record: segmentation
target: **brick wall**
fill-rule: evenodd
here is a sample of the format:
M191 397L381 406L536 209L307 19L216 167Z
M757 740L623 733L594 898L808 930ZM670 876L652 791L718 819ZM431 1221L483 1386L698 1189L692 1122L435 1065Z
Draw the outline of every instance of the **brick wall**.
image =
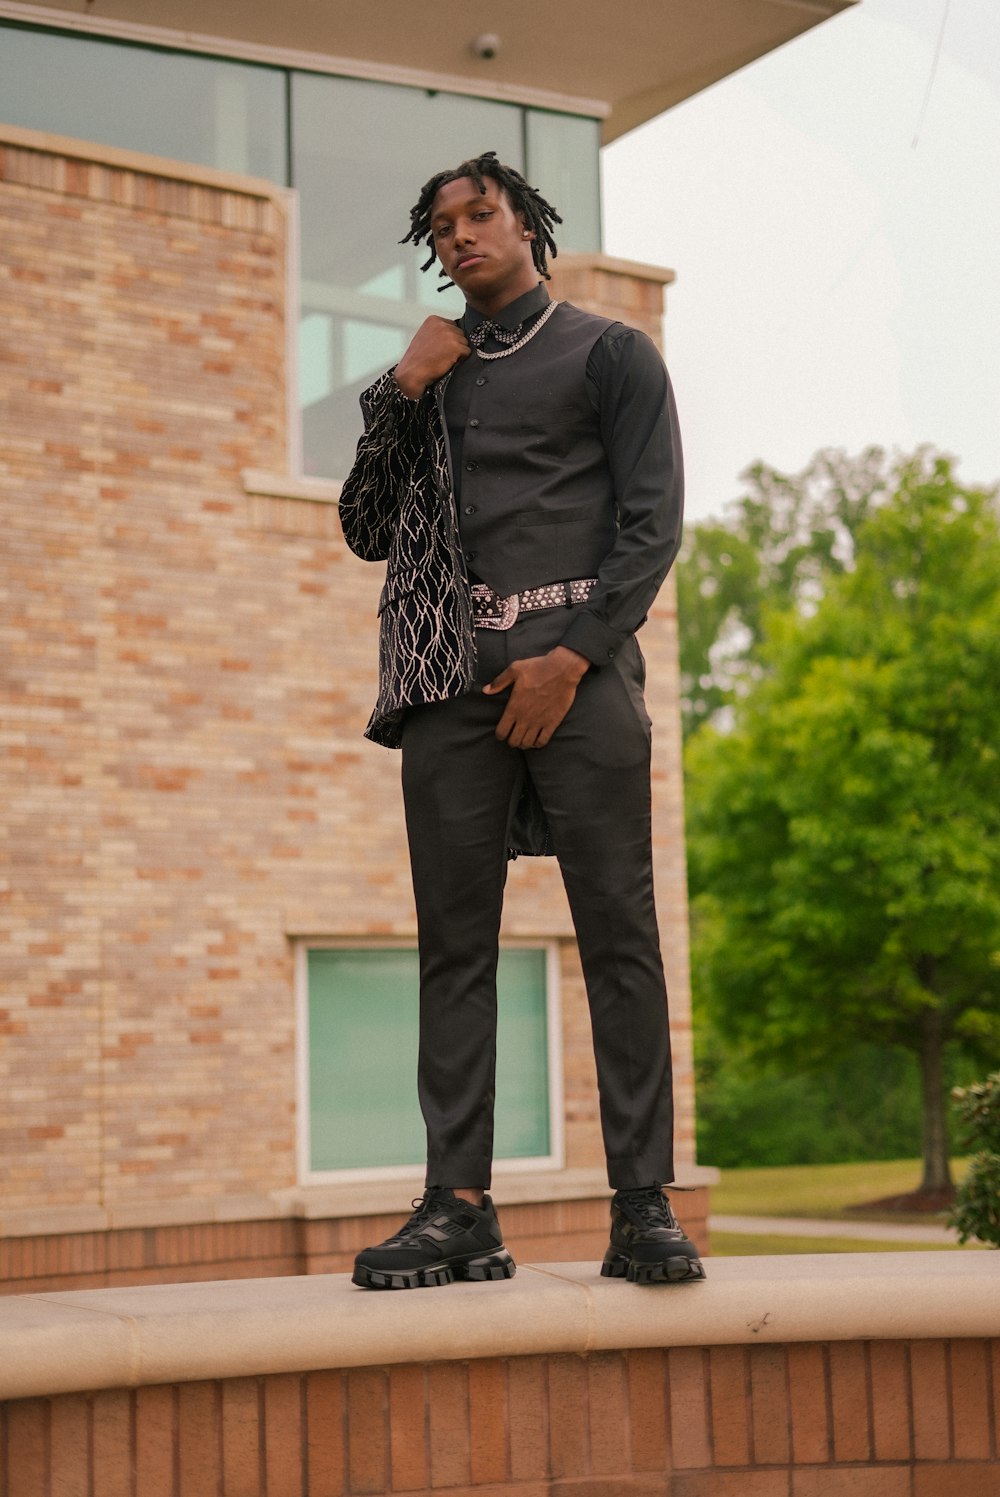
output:
M393 1211L346 1212L333 1216L224 1221L0 1237L0 1295L51 1292L119 1286L350 1272L357 1252L397 1229L406 1204ZM503 1185L498 1192L505 1242L518 1263L602 1261L608 1238L608 1200L605 1192L584 1198L503 1204ZM680 1222L704 1255L709 1252L708 1191L702 1188L673 1198Z
M2 396L7 415L1 477L4 699L0 760L7 869L0 895L0 959L3 963L0 1154L8 1213L72 1211L135 1209L229 1197L235 1202L295 1184L293 937L412 938L415 928L401 826L397 757L360 739L374 698L375 606L381 573L346 553L331 504L246 490L243 471L284 473L286 292L284 197L266 184L6 129L0 142ZM644 631L656 741L657 868L678 1055L680 1158L693 1158L685 903L676 702L676 620L669 588ZM601 1160L586 1005L564 895L551 863L521 859L512 872L505 935L559 938L563 972L568 1164L581 1167ZM656 278L569 257L558 291L656 329L663 289Z
M19 1400L0 1406L0 1495L11 1497L346 1497L358 1494L480 1493L484 1497L856 1497L994 1497L1000 1487L1000 1342L959 1339L626 1350L580 1356L559 1354L275 1375Z

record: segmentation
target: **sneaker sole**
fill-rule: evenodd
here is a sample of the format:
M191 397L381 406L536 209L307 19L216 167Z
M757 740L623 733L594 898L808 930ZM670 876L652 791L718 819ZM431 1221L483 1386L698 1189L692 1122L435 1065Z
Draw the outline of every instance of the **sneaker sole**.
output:
M457 1262L439 1264L411 1270L399 1270L371 1269L362 1264L356 1264L352 1276L352 1283L360 1287L391 1290L442 1286L461 1280L477 1282L496 1281L513 1278L516 1272L516 1264L505 1248L494 1253Z
M623 1278L630 1282L644 1284L689 1282L703 1280L707 1277L701 1260L680 1256L670 1257L659 1263L649 1264L637 1263L626 1257L616 1255L603 1261L600 1271L602 1277Z

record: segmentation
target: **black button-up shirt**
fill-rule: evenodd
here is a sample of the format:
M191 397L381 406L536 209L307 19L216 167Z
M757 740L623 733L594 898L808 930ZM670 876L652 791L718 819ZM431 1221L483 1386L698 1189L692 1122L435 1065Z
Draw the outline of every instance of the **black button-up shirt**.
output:
M601 626L589 629L586 617L574 618L563 641L599 666L615 655L617 642L610 643L609 630L623 638L640 626L680 546L683 493L680 436L672 388L660 354L648 336L617 323L598 337L585 365L588 392L609 465L619 517L641 516L640 523L623 525L591 602L578 612L594 614ZM444 404L454 492L460 527L463 510L461 497L463 471L476 468L463 460L465 432L469 426L470 381L449 381ZM520 324L527 333L551 300L542 282L488 320L468 304L460 323L466 335L482 321L493 321L512 331ZM486 352L499 352L504 346L490 335L483 346ZM482 366L475 385L486 383L489 365ZM466 551L466 559L474 573L475 556Z

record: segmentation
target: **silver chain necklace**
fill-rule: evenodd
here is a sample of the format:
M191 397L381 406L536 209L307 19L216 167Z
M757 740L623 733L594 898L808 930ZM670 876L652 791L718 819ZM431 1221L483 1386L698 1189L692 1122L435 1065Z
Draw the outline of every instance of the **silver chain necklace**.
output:
M494 360L510 356L526 345L540 330L555 311L559 303L553 299L527 333L510 346L494 353L487 353L479 349L475 350L477 357L483 360Z

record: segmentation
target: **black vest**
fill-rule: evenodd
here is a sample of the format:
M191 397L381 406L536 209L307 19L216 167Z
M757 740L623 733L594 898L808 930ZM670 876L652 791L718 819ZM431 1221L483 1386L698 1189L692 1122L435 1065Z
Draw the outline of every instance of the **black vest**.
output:
M460 475L459 526L467 567L503 596L556 581L593 576L616 541L615 503L611 477L586 372L589 353L612 322L563 303L530 342L509 357L483 361L474 353L457 365L438 397L443 405L442 420L454 401L467 410Z

